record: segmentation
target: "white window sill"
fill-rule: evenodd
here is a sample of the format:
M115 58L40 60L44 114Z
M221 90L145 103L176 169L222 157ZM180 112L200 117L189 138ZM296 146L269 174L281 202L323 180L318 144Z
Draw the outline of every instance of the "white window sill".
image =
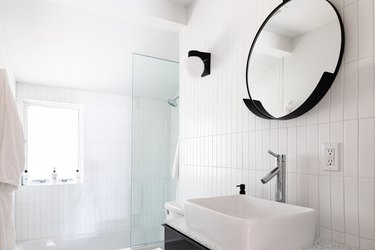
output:
M69 180L65 181L59 180L56 182L52 182L52 180L42 180L44 181L38 180L32 180L25 184L22 184L22 186L54 186L67 185L71 185L82 184L82 181L76 182L78 181L73 180Z

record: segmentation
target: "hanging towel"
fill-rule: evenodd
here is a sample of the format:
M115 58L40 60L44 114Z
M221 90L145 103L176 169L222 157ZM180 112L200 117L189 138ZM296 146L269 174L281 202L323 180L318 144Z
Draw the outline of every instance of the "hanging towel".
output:
M25 141L23 131L23 127L18 114L14 98L9 86L7 73L4 69L0 69L0 183L10 184L16 187L18 187L21 174L24 167L25 158L24 151Z
M177 142L175 153L174 160L172 168L171 175L172 179L174 180L178 179L179 173L179 143Z
M14 191L16 187L10 184L0 183L0 250L15 250L15 243L16 241L15 236L14 221L12 216L13 212L13 203Z
M18 188L22 171L24 167L25 160L24 151L25 142L22 124L19 117L13 95L8 84L8 77L6 72L4 69L0 69L0 250L15 250L15 243L14 222L12 216L14 191Z

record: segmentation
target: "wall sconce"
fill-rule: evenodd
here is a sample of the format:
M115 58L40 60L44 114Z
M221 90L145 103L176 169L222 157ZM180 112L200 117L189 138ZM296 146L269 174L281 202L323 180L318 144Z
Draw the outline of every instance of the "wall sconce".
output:
M188 52L188 57L186 63L186 70L190 76L195 77L199 77L199 76L203 77L209 75L210 73L211 53L201 52L196 50L192 50Z

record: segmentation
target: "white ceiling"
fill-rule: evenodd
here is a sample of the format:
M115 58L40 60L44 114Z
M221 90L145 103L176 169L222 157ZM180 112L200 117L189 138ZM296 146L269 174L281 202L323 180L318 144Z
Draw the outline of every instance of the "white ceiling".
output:
M133 53L142 54L174 61L178 60L178 46L179 42L178 29L186 24L187 8L179 4L187 4L189 1L179 0L150 0L50 0L5 0L6 17L6 31L4 36L7 42L7 60L15 74L16 80L20 82L89 90L131 95L132 91L132 59ZM155 8L156 2L160 8Z

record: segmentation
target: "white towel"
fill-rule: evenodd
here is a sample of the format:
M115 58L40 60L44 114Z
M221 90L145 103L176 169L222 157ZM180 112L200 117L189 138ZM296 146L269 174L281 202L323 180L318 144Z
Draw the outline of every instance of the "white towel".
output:
M14 221L12 216L13 210L13 203L14 191L16 187L8 184L0 183L0 250L15 250L15 242L16 242L15 238Z
M175 180L178 178L179 174L179 143L177 142L175 153L174 160L172 168L171 175L172 179Z
M19 183L22 171L24 167L25 160L24 151L25 142L22 124L19 117L13 95L8 84L8 77L6 72L4 69L0 69L0 250L15 250L15 241L14 222L12 217L13 205L14 190L18 188Z
M0 69L0 183L6 183L18 187L21 174L23 170L25 161L25 154L24 150L25 142L23 131L23 127L17 111L16 104L8 83L8 77L6 72L4 69Z

